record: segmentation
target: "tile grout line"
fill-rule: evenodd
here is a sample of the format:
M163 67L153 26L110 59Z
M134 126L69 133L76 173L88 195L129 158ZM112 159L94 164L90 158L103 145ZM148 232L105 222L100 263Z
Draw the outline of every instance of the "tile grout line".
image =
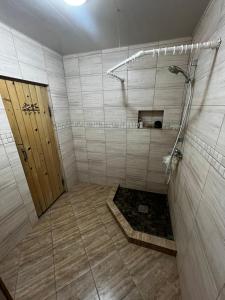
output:
M53 237L52 224L51 219L52 221L51 217L52 213L52 209L50 206L50 221L51 231L52 247L53 264L54 276L54 282L55 290L56 300L58 297L57 298L57 293L56 278L56 272L55 261L55 257L53 243Z
M97 214L99 215L102 223L110 239L114 245L117 253L118 253L119 256L124 265L124 266L128 273L134 285L137 289L142 299L143 299L141 292L140 293L139 289L134 281L129 269L128 269L126 264L123 259L119 250L117 250L117 247L110 235L106 226L103 220L102 221L101 213L100 216L97 210L96 206L95 206ZM125 298L128 295L125 295L121 300ZM112 193L111 192L111 190L110 190L108 194ZM106 201L105 204L107 207ZM110 210L109 213L111 213Z
M75 214L73 205L71 203L70 201L70 203L72 207L73 213L75 217L75 221L78 229L79 231L80 236L82 241L82 246L85 252L85 253L88 263L91 274L96 290L99 300L101 300L101 297L100 297L98 289L96 283L93 273L93 271L91 265L89 261L89 257L88 257L86 249L84 244L83 235L81 233L80 228L77 223L77 219L76 214Z
M100 55L101 57L101 71L102 85L102 89L101 91L103 99L103 105L102 107L104 119L104 126L105 124L105 99L104 86L104 82L103 65L103 53L102 50ZM107 176L108 172L107 173L108 169L108 165L107 167L108 163L107 157L106 144L106 135L105 126L103 127L104 131L105 148L105 175L106 183L105 181L106 186L108 183L108 179L107 181L108 174Z
M82 104L81 102L82 106L83 120L85 120L84 110L83 99L82 86L81 81L80 64L80 57L78 54L77 57L75 59L77 58L78 72L79 72L77 76L79 79L80 89L80 93ZM71 126L73 142L74 149L74 153L76 165L77 172L78 182L80 182L79 175L80 171L79 171L77 166L76 151L74 143L73 131L72 128L74 126ZM87 154L87 149L86 132L86 127L84 127L85 138L86 152ZM88 163L88 183L89 181L89 161ZM71 115L69 112L70 116L70 122L71 120ZM66 89L67 91L67 86ZM70 112L70 107L69 110ZM87 158L88 160L88 155Z

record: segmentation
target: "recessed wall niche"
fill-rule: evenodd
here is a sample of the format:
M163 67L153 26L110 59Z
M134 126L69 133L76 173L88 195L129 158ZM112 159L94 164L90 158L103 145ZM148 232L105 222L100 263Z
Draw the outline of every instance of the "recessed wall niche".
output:
M161 129L163 125L163 121L164 111L162 110L143 110L138 112L138 120L139 128L150 128Z

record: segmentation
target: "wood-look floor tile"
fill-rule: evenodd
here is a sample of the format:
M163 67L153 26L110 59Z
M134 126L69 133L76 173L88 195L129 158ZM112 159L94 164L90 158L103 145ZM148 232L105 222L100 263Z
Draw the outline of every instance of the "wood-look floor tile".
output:
M57 290L58 290L69 284L73 281L77 279L82 275L86 273L90 269L89 266L88 260L85 252L83 248L76 244L72 244L70 247L64 248L58 248L54 249L54 256L55 272L56 286Z
M102 224L102 227L93 230L83 234L82 236L83 238L84 245L91 267L93 267L99 264L104 263L104 261L108 259L108 257L115 253L116 249L106 230Z
M97 212L101 219L104 224L111 223L109 222L114 222L115 219L114 218L111 212L110 212L108 207L104 205L104 206L99 207L97 208Z
M53 265L53 256L42 258L21 268L18 274L18 278L17 282L15 300L26 300L33 299L31 300L47 299L51 296L55 294L54 266Z
M32 231L19 245L12 256L7 258L4 262L0 262L0 275L6 283L16 300L57 300L84 300L149 300L154 299L171 300L180 299L179 285L175 258L152 250L129 243L106 205L108 196L116 192L115 188L93 184L79 184L74 187L72 192L66 193L60 197L39 221Z
M59 225L60 226L55 225L52 230L52 234L53 246L54 248L59 246L60 245L65 245L71 242L71 241L75 241L80 239L80 233L74 218L70 218L70 220L67 219L67 223L65 224L63 223Z
M127 265L134 281L139 289L141 293L143 298L147 300L156 299L163 299L167 300L178 299L179 296L178 277L176 270L176 265L174 262L174 257L168 256L161 256L154 255L154 251L152 251L152 255L146 256L147 255L142 256L140 255L139 259L133 260L133 263Z
M58 289L57 296L57 300L99 300L99 299L95 285L95 284L90 271L89 271L70 284L59 290Z
M113 254L105 260L103 264L98 265L92 270L95 281L101 300L114 300L125 299L123 298L129 299L129 295L136 293L138 296L137 300L142 298L136 290L136 287L122 261L117 254Z
M65 224L71 217L75 217L74 216L73 210L71 205L66 205L66 206L56 208L51 211L51 223L52 227L57 226L63 223Z
M12 296L14 296L16 287L17 278L19 269L20 257L21 252L19 248L20 247L17 247L7 255L0 263L0 276L4 282L4 283Z
M102 224L98 216L95 211L95 213L87 215L87 216L80 217L77 219L77 223L81 234L85 234L85 233L90 231L97 230L100 228L102 228Z
M77 218L85 216L87 216L92 213L95 213L96 212L94 207L90 205L89 204L87 201L83 201L79 203L72 204L74 211L74 213Z

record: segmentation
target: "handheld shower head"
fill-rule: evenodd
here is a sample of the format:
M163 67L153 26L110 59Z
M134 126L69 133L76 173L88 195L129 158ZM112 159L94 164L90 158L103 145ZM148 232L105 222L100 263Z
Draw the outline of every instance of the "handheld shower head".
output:
M192 80L191 79L189 75L182 69L180 67L173 65L171 66L169 66L168 69L170 72L177 75L178 73L182 73L186 80L185 82L188 83Z

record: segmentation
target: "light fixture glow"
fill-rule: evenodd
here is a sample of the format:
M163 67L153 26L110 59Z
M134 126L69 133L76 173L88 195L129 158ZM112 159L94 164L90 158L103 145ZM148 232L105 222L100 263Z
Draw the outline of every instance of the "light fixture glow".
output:
M63 0L68 4L74 6L80 6L84 4L86 4L84 3L88 0Z

